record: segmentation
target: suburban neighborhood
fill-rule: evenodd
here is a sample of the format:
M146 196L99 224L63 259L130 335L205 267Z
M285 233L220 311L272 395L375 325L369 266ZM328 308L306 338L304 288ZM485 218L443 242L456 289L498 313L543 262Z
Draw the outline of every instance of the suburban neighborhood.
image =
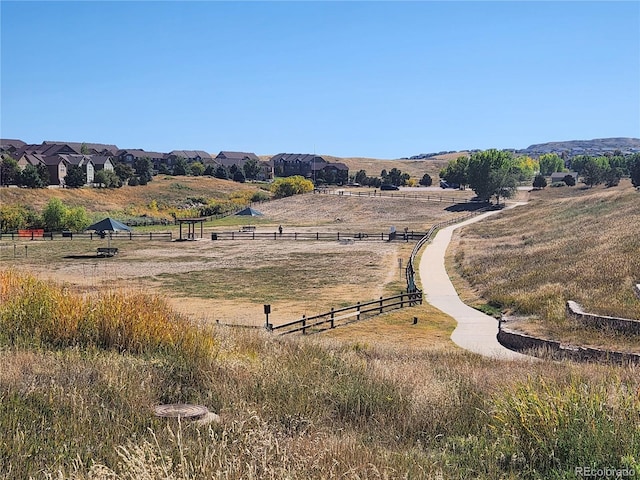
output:
M268 159L262 159L252 152L221 151L215 156L200 150L173 150L169 152L157 152L140 149L121 149L111 144L45 141L40 144L30 144L18 139L0 139L0 153L3 158L13 158L22 172L29 166L47 173L47 185L63 187L70 185L68 174L71 167L79 167L84 175L84 185L90 185L102 183L96 180L96 174L101 171L114 172L118 163L135 169L136 162L143 160L149 162L154 174L171 174L188 169L194 173L205 174L242 181L246 179L247 163L251 164L251 179L266 181L272 180L276 176L283 177L300 175L318 182L342 184L347 183L349 175L349 169L344 163L330 162L315 154L302 154L280 153ZM18 184L15 178L0 178L0 185ZM243 172L238 177L237 172Z

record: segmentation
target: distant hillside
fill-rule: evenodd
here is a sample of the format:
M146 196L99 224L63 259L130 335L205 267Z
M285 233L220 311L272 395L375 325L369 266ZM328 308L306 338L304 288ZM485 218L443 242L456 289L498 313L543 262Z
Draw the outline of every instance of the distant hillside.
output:
M537 156L546 153L555 153L560 154L564 152L570 156L586 154L591 155L602 155L608 152L613 152L618 149L624 154L640 152L640 139L634 138L604 138L602 139L565 141L559 142L551 142L540 144L534 144L523 150L517 150L517 153L521 153L533 156Z

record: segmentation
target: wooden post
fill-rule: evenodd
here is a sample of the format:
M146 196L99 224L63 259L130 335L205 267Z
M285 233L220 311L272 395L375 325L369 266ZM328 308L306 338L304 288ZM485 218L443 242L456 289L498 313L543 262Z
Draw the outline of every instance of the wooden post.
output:
M303 315L302 320L302 331L303 335L306 334L306 315Z
M404 308L404 293L405 292L401 291L401 298L400 307L403 308Z
M333 330L334 326L334 307L331 308L330 326Z
M357 305L357 317L356 317L359 322L360 318L360 302L358 302Z
M381 296L379 301L380 305L380 312L378 313L382 314L383 312L383 297Z

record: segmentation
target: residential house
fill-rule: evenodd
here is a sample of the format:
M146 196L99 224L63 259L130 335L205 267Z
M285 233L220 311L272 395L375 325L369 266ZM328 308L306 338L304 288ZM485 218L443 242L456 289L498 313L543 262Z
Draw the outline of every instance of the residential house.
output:
M46 144L33 144L25 145L16 151L15 155L21 156L24 154L38 154L46 157L61 154L77 154L81 153L75 150L67 144Z
M8 154L13 157L13 154L18 150L27 144L21 140L15 139L0 139L0 153L4 153Z
M257 161L260 167L260 172L257 177L258 180L268 180L273 178L273 164L270 162L261 161L256 154L248 152L242 152L222 151L213 159L219 164L228 168L234 165L242 169L247 161L252 160Z
M139 159L145 158L149 158L153 164L153 168L157 170L159 169L160 165L166 161L166 154L164 153L147 151L140 149L131 149L127 150L119 150L117 153L117 157L119 161L126 163L132 166Z
M269 161L273 166L275 176L288 177L286 176L300 175L309 178L313 178L313 173L318 171L329 163L320 156L309 154L295 154L281 153L272 157Z
M115 166L114 161L111 156L91 155L91 159L94 165L95 172L102 170L110 171L114 171Z
M41 145L46 146L66 146L72 149L77 154L96 155L103 155L112 156L116 155L119 149L116 145L95 143L75 142L68 142L46 141ZM59 154L64 152L55 152Z
M45 164L43 155L35 153L23 153L15 158L20 169L20 170L24 170L27 165L37 166L41 164L43 165Z
M204 151L184 150L174 150L166 155L168 165L173 165L178 158L183 158L189 163L195 162L199 162L203 164L211 163L212 158L210 154Z
M44 157L44 162L42 162L46 165L49 175L49 184L52 185L64 186L64 179L67 174L67 169L70 163L65 159L63 155L55 155Z
M349 167L343 163L337 162L332 162L323 165L319 168L316 169L314 178L317 180L321 179L330 184L344 184L348 183L349 173Z
M271 157L270 162L273 166L275 176L285 176L300 175L313 180L315 183L319 181L329 183L335 183L340 184L347 183L348 179L348 168L345 164L337 162L333 163L326 161L323 157L309 154L290 154L282 153Z
M58 155L66 161L68 165L75 165L81 167L86 176L86 184L92 184L94 180L95 172L95 168L94 164L92 160L92 156L88 155Z
M563 182L565 176L569 175L573 176L576 183L577 183L578 177L578 173L576 172L555 172L551 174L551 183L554 183Z

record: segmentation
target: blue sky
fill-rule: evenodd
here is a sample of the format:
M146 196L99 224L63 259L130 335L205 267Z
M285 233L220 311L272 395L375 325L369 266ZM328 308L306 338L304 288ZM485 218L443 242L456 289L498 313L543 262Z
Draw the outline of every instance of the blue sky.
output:
M286 152L394 158L429 152L475 148L522 148L538 142L609 137L640 137L640 2L252 2L37 2L1 0L0 136L36 143L46 140L98 142L154 151L182 149L251 151L262 155Z

